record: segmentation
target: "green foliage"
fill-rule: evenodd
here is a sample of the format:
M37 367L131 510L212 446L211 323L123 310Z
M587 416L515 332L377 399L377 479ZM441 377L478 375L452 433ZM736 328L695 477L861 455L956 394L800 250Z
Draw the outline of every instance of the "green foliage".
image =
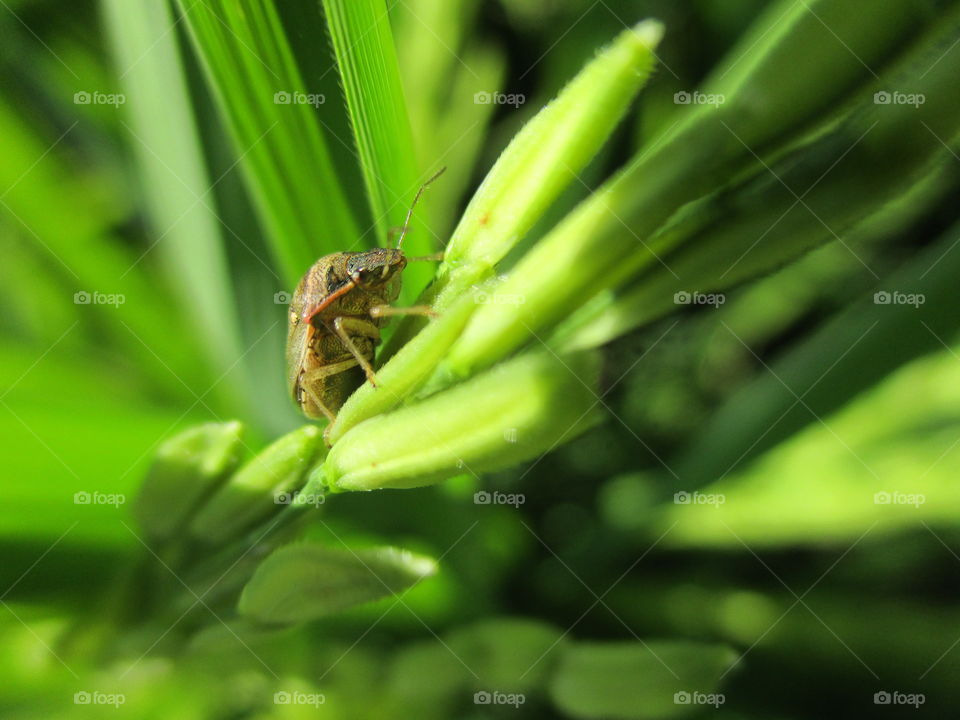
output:
M229 479L197 513L190 525L190 534L199 541L213 545L222 545L271 516L278 506L291 503L295 492L302 486L307 471L320 454L318 447L322 445L320 429L309 425L285 435L262 451Z
M537 456L576 436L597 419L591 412L596 406L597 357L587 353L562 359L544 352L527 354L414 405L362 422L336 443L323 467L323 482L333 490L367 490L388 487L417 487L467 472L474 473L503 468Z
M951 472L957 445L958 251L960 4L952 0L746 0L734 3L524 3L469 0L385 0L79 2L65 22L57 0L7 3L1 12L0 163L1 433L6 446L0 536L6 559L0 625L1 713L14 719L101 716L95 693L121 693L117 717L479 717L670 718L701 710L723 717L819 716L823 708L794 687L823 687L835 714L868 715L877 686L921 690L946 709L960 703L950 651L958 499ZM290 405L281 361L289 289L320 254L385 245L424 179L447 167L412 215L407 255L445 250L441 264L410 263L400 304L430 303L435 316L399 319L377 358L377 381L357 388L329 427L305 423Z
M327 97L318 98L300 72L277 11L272 3L218 1L210 3L178 3L227 127L233 138L236 161L242 167L284 284L291 286L319 255L339 249L342 238L359 238L359 225L347 203L328 147L330 143L316 108L326 104Z
M242 426L238 421L221 425L207 424L189 429L166 441L158 448L153 463L142 484L134 509L139 525L151 539L163 541L182 529L187 519L196 509L202 500L211 494L234 470L239 460Z
M346 609L353 605L396 594L435 572L436 566L433 560L393 548L347 550L331 549L309 544L296 544L282 548L263 561L241 595L238 607L240 615L264 624L299 623Z
M697 710L697 705L721 705L723 700L708 700L715 692L720 678L736 659L736 654L726 647L663 641L664 642L606 644L596 643L575 645L565 650L556 674L550 685L551 697L560 708L573 717L584 718L665 718L681 716ZM689 698L695 693L706 696L704 701L696 702Z
M358 160L363 174L379 245L386 245L390 229L402 227L414 192L425 177L418 169L412 132L406 108L385 0L322 0L337 59L358 152ZM412 228L404 243L404 250L414 257L437 251L439 243L426 235L429 225L418 221ZM404 296L413 299L430 278L431 267L415 264L405 273Z

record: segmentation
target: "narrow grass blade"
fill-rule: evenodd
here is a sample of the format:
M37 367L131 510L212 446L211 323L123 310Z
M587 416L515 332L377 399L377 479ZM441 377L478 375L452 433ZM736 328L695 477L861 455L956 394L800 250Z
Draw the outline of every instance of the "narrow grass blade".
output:
M448 167L443 180L431 187L429 217L433 232L446 239L460 215L460 201L469 188L490 121L498 106L490 101L502 86L506 63L502 52L471 31L478 21L479 4L474 0L419 0L415 3L400 3L392 6L390 16L393 25L406 99L418 156L424 168Z
M960 232L960 226L953 226L941 239L898 271L878 282L875 290L850 307L793 350L726 402L680 456L677 471L694 487L748 464L751 460L820 417L826 417L897 368L923 354L944 348L942 342L952 342L960 329L960 321L950 309L960 304L960 294L955 279L960 271L960 255L950 252ZM916 304L894 304L892 294L916 298ZM804 397L798 404L794 391Z
M400 74L385 0L322 0L331 35L350 115L369 202L380 245L386 245L389 229L401 227L419 185L425 178L418 170L414 142L400 78ZM404 239L404 249L411 256L426 255L435 252L439 244L426 230L427 224L412 217L409 236ZM405 270L405 297L414 298L433 274L426 263L418 263ZM422 216L424 210L418 207L418 216Z
M316 96L301 74L273 4L244 0L207 0L197 3L177 0L236 148L237 156L264 225L284 283L290 289L318 256L343 248L343 244L359 237L357 224L348 205L317 116L317 107L334 99Z
M236 413L244 408L246 388L228 372L242 355L232 287L213 198L209 194L211 183L203 163L203 154L175 34L169 31L174 19L165 0L146 0L134 4L120 0L103 0L106 22L126 96L124 134L140 165L157 252L186 317L191 318L193 334L202 346L213 377L224 377L214 390L224 407L231 407Z

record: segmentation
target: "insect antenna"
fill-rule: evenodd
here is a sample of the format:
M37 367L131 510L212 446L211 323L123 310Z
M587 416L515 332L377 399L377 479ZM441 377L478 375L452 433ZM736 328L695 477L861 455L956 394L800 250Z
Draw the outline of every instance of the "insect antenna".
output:
M407 232L413 211L425 189L427 189L431 183L443 174L447 168L443 167L423 183L416 194L407 214L397 242L397 250L401 249L402 242Z

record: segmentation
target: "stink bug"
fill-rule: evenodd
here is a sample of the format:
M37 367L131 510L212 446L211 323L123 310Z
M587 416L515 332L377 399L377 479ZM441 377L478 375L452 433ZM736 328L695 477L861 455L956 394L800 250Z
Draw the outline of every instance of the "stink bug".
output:
M400 291L402 272L408 261L438 259L434 257L407 258L401 248L414 209L424 190L443 172L444 167L420 187L406 216L396 248L379 248L367 251L334 253L320 258L307 272L298 284L290 306L286 359L288 387L294 401L307 417L314 419L326 418L332 423L347 397L362 384L365 378L376 386L373 364L375 350L380 341L380 329L386 325L391 315L408 313L433 314L429 307L391 308Z

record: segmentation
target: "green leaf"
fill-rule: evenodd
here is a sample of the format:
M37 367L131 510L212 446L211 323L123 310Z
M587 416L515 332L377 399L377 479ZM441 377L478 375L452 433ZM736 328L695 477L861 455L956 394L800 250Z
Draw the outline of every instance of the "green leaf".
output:
M476 26L479 4L473 0L419 0L416 4L401 3L391 6L390 18L394 31L407 104L418 155L424 168L448 167L443 180L431 186L429 216L434 232L446 238L459 216L461 200L470 189L478 156L485 142L488 125L498 106L475 101L478 93L490 93L501 89L506 63L502 52L472 30Z
M41 271L53 281L61 303L61 314L44 306L42 318L52 336L37 353L59 339L76 342L75 331L100 350L109 347L123 357L167 397L185 399L210 387L211 380L203 364L196 361L198 346L193 337L184 337L181 331L186 320L166 288L158 286L142 263L137 262L140 251L132 252L115 233L112 224L120 220L104 214L91 187L93 181L38 132L37 122L23 116L0 94L0 131L4 160L0 165L0 187L6 188L0 207L4 230L13 229L31 250ZM20 276L28 291L11 298L16 305L39 305L34 278ZM123 296L119 305L76 302L77 292ZM10 261L0 272L0 279L6 288L13 284L10 275L19 275L27 269ZM76 330L71 329L72 320L80 322Z
M281 548L263 562L242 592L238 608L241 615L258 622L268 624L280 624L305 622L361 604L397 594L436 572L437 566L432 559L390 547L352 551L326 548L313 544L299 544Z
M724 101L716 110L708 104L695 105L673 133L668 130L669 142L656 154L682 152L683 144L692 144L690 158L714 146L710 166L745 152L717 120L723 119L749 147L758 151L771 142L789 135L810 121L819 119L859 86L876 78L876 72L909 43L910 38L926 27L936 26L929 4L912 0L891 0L879 6L871 0L813 0L801 3L784 0L770 4L704 82L704 92L723 95Z
M450 651L431 637L421 642L406 644L392 658L383 681L385 710L382 717L414 717L429 720L445 720L455 716L455 709L467 695L469 671L451 655Z
M893 273L880 280L873 290L878 293L898 292L923 298L922 304L877 304L873 291L866 294L771 365L771 372L764 373L727 399L678 458L676 470L691 489L741 467L807 425L838 410L853 397L918 356L942 349L941 339L952 340L960 329L960 317L945 309L957 307L960 297L955 279L960 273L960 254L951 252L960 231L960 226L954 224L940 239Z
M714 162L721 151L703 146L700 162L685 169L682 154L693 150L674 148L676 158L661 178L643 157L595 192L521 259L497 292L523 302L486 304L474 314L438 372L464 377L543 335L599 293L641 276L631 305L619 314L640 318L672 305L677 291L707 291L728 286L773 269L830 240L911 187L916 178L947 151L937 138L953 138L960 128L960 99L948 89L960 66L958 56L943 55L942 48L960 29L960 17L956 11L882 79L903 92L922 95L928 100L920 106L875 104L872 92L862 97L855 113L773 167L764 166L731 198L724 191L687 207L659 232L655 232L677 199L689 199L700 167ZM752 150L724 128L740 149L730 153L732 158ZM670 189L674 180L689 171L692 181ZM921 78L916 75L916 66L931 67ZM829 172L831 182L819 183Z
M563 712L577 718L596 718L651 719L676 717L703 709L703 703L693 705L691 695L698 692L722 702L716 694L722 674L737 660L737 654L727 646L677 641L652 641L648 642L575 643L564 649L557 672L550 682L550 698Z
M516 617L500 617L487 619L458 629L448 634L447 643L452 651L480 677L472 679L477 690L496 690L502 692L528 692L540 686L554 666L566 644L563 632L557 627L532 619Z
M778 547L803 543L818 547L828 543L850 544L870 529L871 536L900 532L921 524L952 529L960 518L960 486L956 483L957 427L956 407L960 399L960 374L955 331L947 339L952 346L905 365L868 392L841 409L823 417L740 468L723 467L732 471L701 490L704 497L712 496L723 502L664 505L651 527L652 534L675 525L665 543L674 546ZM911 341L914 334L929 333L917 318L908 321L891 313L892 329L913 325L909 335L887 342ZM708 458L698 463L689 455L682 460L696 481L711 466ZM957 302L956 284L952 282L950 307ZM876 310L896 311L893 305L879 305ZM711 427L710 444L716 443L716 429ZM862 342L873 342L868 334ZM909 304L903 309L916 312Z
M648 241L649 251L631 254L631 259L619 263L622 273L641 271L642 275L623 291L577 313L564 329L564 348L594 347L677 309L675 292L710 292L730 287L785 264L817 245L836 240L850 246L845 234L862 221L911 193L919 182L944 175L943 164L952 162L953 150L943 143L958 145L960 129L960 102L950 86L960 69L960 59L943 55L943 47L960 29L960 13L956 9L858 98L855 108L845 119L769 166L761 168L737 186L725 189L686 207ZM921 95L927 100L919 106L875 104L874 91L897 87L901 93ZM600 241L592 257L631 244L625 237L620 244ZM930 67L930 72L917 77L915 67ZM538 281L546 283L542 267L538 267ZM519 321L534 324L521 310ZM626 209L618 209L618 216L627 217ZM520 336L524 328L516 327L512 331ZM533 293L532 281L527 284L527 292ZM485 332L495 332L493 324Z
M594 410L599 403L595 389L599 373L598 356L588 353L560 358L545 352L522 355L466 382L401 409L366 420L347 432L332 449L322 470L324 481L333 490L369 490L389 487L406 488L430 484L458 474L504 468L545 452L581 433L597 419Z
M331 35L351 119L368 197L380 245L387 245L389 228L402 226L415 193L423 179L418 171L413 138L400 79L400 74L385 0L322 0ZM410 234L404 241L404 248L409 256L425 255L436 251L438 243L424 233L427 225L411 218ZM405 271L405 296L414 299L433 273L427 264L416 263Z
M128 142L138 160L155 239L155 250L177 295L184 315L192 320L192 334L199 339L213 377L224 377L214 390L223 405L239 412L244 406L246 388L229 374L242 352L232 286L209 177L203 163L203 152L175 34L168 31L173 21L167 0L146 0L134 4L120 0L104 0L107 25L118 66L125 70L121 78L127 99L124 109L129 116L124 126Z
M344 239L361 237L330 155L315 105L322 104L313 91L301 74L273 3L262 3L251 0L211 0L197 3L177 0L234 144L249 187L286 287L292 287L319 255L343 249ZM333 104L333 98L323 98L322 105Z
M157 451L133 508L134 514L145 533L152 539L166 540L176 533L196 510L201 500L209 496L236 466L239 460L242 441L243 424L235 421L222 424L203 424L185 431L164 442Z
M292 503L293 493L299 488L321 445L321 431L316 425L306 425L282 437L260 452L224 484L194 517L190 529L191 536L210 544L223 544L273 513Z

